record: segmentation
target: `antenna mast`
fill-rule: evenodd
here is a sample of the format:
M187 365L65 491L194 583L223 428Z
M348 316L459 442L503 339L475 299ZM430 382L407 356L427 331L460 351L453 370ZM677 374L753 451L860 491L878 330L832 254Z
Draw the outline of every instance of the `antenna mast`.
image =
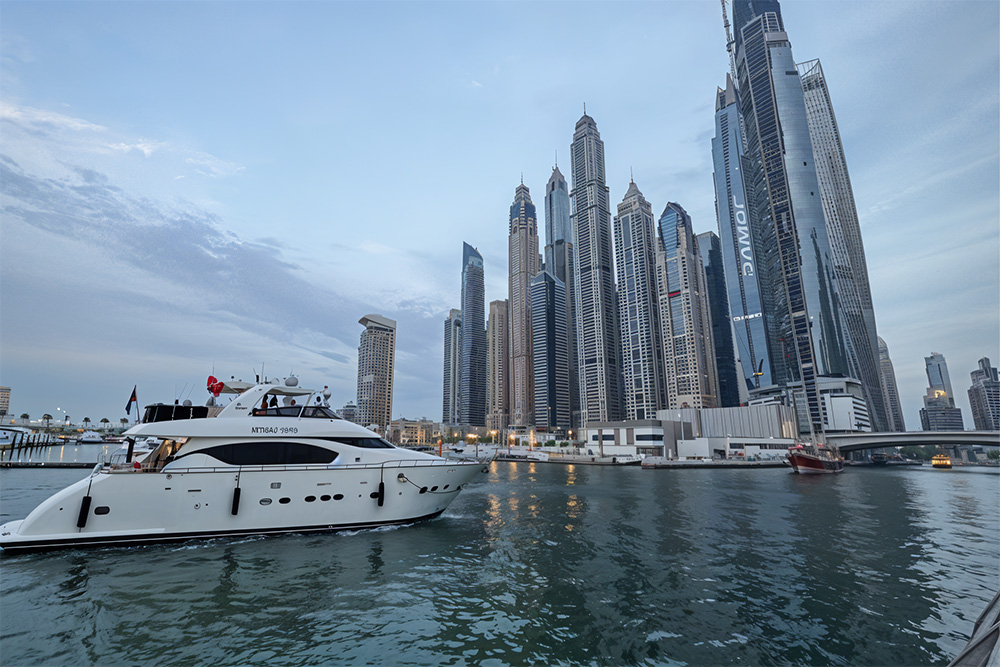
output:
M722 13L724 25L724 29L726 34L726 48L729 56L731 73L735 81L736 78L735 61L735 54L733 50L734 41L726 9L726 0L720 0L722 9Z

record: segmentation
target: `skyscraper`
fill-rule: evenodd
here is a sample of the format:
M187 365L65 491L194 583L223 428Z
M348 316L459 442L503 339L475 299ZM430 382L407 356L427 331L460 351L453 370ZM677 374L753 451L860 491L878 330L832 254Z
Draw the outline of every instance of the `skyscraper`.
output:
M571 150L572 164L571 218L576 244L574 253L577 365L580 388L581 420L606 422L621 420L621 366L618 316L614 283L609 194L605 177L604 148L595 120L585 113L576 124Z
M385 435L391 419L396 325L396 321L374 314L368 314L358 321L366 329L361 333L358 351L357 410L358 422L367 427L373 424L377 425L379 434Z
M529 190L522 182L516 189L514 201L510 208L509 227L509 273L510 369L511 382L509 393L511 427L522 427L532 425L534 417L534 399L530 304L528 294L530 280L539 272L539 261L536 210L531 200Z
M883 396L885 396L888 421L887 429L894 432L902 432L906 430L893 366L886 343L882 338L877 337L880 366L880 378Z
M995 431L1000 429L1000 383L997 368L991 366L989 358L983 356L978 363L979 368L971 373L972 384L968 392L975 429Z
M922 430L927 431L950 431L963 430L964 426L961 410L955 406L954 398L946 361L943 355L935 352L925 359L925 364L929 387L923 400L925 405L920 411Z
M864 390L875 430L888 430L889 421L880 379L876 325L861 231L843 147L826 80L819 59L798 65L823 208L833 259L833 265L840 310L846 325L847 351L850 374L859 379Z
M720 239L714 232L705 232L696 236L695 240L705 272L705 289L712 335L718 380L718 407L737 407L741 403L734 347L730 317Z
M485 293L483 260L481 254L468 243L463 243L462 295L462 342L460 388L459 421L464 426L486 426L486 407L487 357L485 319Z
M568 373L569 367L565 313L566 290L564 284L547 270L538 274L531 279L529 290L532 320L531 324L534 371L534 424L539 431L569 430L571 423Z
M618 206L614 222L615 253L617 276L617 299L619 307L620 337L622 349L623 400L624 418L628 420L642 420L655 418L656 412L667 407L663 361L663 350L657 293L655 260L656 250L656 234L651 206L632 180L623 200Z
M669 202L659 220L659 245L656 258L656 276L659 301L659 318L663 332L663 360L666 383L667 409L717 407L717 377L708 310L705 294L705 277L694 238L690 217L680 205Z
M749 193L744 179L747 174L740 123L738 94L731 77L727 75L726 90L718 89L715 116L716 132L712 142L716 207L729 308L739 365L739 377L748 392L773 386L772 369L761 285L762 281L773 279L767 272L770 264L756 261L758 254L771 255L764 249L758 250L757 236L762 232L753 230L749 211Z
M502 437L509 424L509 402L508 398L509 380L509 332L508 303L506 299L490 302L487 334L488 356L488 386L487 429L498 431Z
M569 380L570 406L572 427L577 429L580 408L579 385L577 366L576 335L574 250L573 233L571 218L571 207L567 182L556 165L546 186L545 211L546 244L545 249L545 268L566 286L566 341L569 357Z
M459 409L460 403L462 335L462 315L461 310L451 309L444 323L443 387L442 424L450 426L458 425L460 421Z
M767 268L767 274L780 278L761 285L774 381L783 386L801 379L808 413L808 431L822 435L825 419L816 381L818 376L846 376L850 371L835 285L835 276L801 84L777 0L734 0L735 61L746 156L744 178L750 189L749 213L757 251L756 260Z

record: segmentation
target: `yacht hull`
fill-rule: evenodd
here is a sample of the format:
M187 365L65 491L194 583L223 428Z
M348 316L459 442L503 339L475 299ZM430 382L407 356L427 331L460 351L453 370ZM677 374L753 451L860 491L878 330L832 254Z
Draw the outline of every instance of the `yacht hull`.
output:
M396 461L376 466L349 467L303 466L223 468L146 472L103 469L48 498L23 520L0 525L0 547L9 552L182 541L191 539L290 533L331 532L413 523L433 518L442 513L462 489L484 466L479 462L433 462Z

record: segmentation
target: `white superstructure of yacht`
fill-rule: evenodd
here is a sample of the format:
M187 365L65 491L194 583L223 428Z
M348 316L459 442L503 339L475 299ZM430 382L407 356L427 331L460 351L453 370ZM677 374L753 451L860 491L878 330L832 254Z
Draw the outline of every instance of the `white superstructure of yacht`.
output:
M357 529L414 522L439 516L483 467L482 461L449 461L433 455L395 447L371 431L335 416L320 393L298 387L295 377L282 383L209 383L217 396L220 392L236 394L227 406L148 405L141 423L126 431L126 445L86 477L44 501L25 518L0 525L0 547L9 552L187 540L194 538Z

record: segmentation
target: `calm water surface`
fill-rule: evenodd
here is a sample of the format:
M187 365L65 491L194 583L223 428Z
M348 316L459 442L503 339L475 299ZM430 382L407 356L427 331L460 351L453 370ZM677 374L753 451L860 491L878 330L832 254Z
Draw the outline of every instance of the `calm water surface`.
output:
M975 619L1000 585L1000 476L992 469L851 469L835 477L801 477L782 470L650 470L496 462L438 519L418 526L326 535L269 537L0 557L0 658L4 665L154 664L277 665L344 664L455 665L595 664L904 665L945 664L964 647ZM79 470L0 470L0 521L21 518L46 496L87 474Z

